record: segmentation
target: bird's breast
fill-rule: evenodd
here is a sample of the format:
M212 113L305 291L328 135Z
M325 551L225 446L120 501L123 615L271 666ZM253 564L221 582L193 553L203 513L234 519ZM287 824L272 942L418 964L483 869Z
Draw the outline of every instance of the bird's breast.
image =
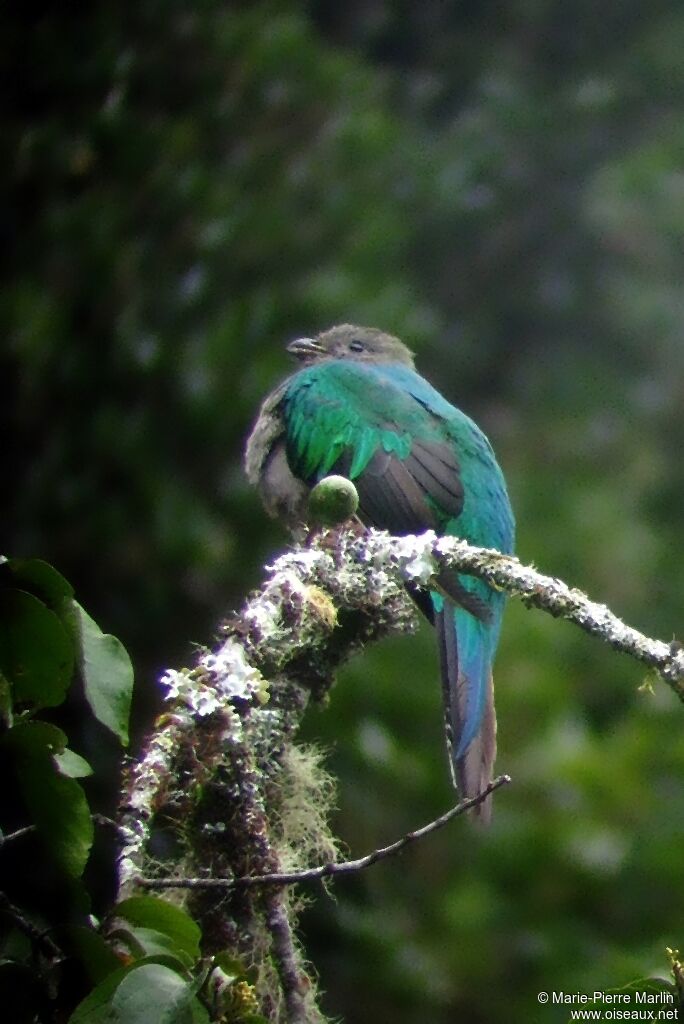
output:
M292 473L287 458L285 444L277 441L269 451L264 460L259 481L259 487L264 505L271 516L282 519L292 525L300 524L306 520L306 511L309 488Z

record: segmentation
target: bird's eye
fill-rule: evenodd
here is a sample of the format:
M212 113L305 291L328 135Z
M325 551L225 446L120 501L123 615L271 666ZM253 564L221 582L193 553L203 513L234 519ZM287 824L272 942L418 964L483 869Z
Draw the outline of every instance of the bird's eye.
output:
M363 342L358 339L353 339L349 344L349 349L350 351L358 353L363 351L365 347Z

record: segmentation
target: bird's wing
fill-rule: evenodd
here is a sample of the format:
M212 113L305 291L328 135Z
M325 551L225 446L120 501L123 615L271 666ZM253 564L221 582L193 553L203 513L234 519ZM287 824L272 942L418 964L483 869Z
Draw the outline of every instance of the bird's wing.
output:
M448 437L443 437L440 419L378 367L342 361L333 361L295 375L286 393L283 408L286 425L288 462L296 475L312 484L331 472L339 472L355 481L359 496L361 517L368 523L398 534L423 531L430 528L443 530L446 522L460 515L464 503L458 453Z

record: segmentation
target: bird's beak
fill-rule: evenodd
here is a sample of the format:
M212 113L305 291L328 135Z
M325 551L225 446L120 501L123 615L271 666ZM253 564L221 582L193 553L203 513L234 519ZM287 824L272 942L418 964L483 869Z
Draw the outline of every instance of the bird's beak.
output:
M308 338L305 337L294 340L286 346L287 352L302 360L323 354L325 350L316 339Z

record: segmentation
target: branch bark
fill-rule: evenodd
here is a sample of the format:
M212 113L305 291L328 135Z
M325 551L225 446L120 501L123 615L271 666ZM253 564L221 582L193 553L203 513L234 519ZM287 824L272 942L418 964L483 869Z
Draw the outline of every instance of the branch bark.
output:
M307 814L302 816L301 771L296 770L294 750L301 759L310 756L294 745L294 736L308 701L326 694L338 665L363 646L389 634L414 630L417 615L404 584L439 589L439 575L448 569L477 576L528 605L563 618L650 667L684 700L684 652L680 646L647 637L581 592L510 557L432 533L397 538L378 531L327 531L276 559L263 586L221 628L222 638L215 648L202 652L193 667L164 674L170 710L159 719L142 757L130 767L121 816L120 894L123 898L140 888L183 888L203 932L206 954L226 949L257 969L261 1011L276 1024L322 1024L313 986L294 938L294 905L284 885L364 867L388 853L379 850L344 869L325 821L327 781L312 761L308 766ZM161 863L150 854L156 832L173 833L173 854ZM426 831L420 830L387 849L399 848ZM304 831L298 834L292 820L309 820ZM298 815L287 814L295 789ZM220 902L214 899L217 883L224 888ZM458 805L445 820L467 808Z
M388 558L395 559L399 571L404 577L422 585L437 584L440 568L451 568L482 579L526 604L573 623L605 643L656 670L680 700L684 701L684 647L677 641L669 643L648 637L622 621L606 606L593 601L581 591L556 578L542 574L532 567L523 565L517 558L484 548L478 548L454 537L437 537L433 532L419 536L394 539L385 534L375 533L369 537L363 556L383 562Z

